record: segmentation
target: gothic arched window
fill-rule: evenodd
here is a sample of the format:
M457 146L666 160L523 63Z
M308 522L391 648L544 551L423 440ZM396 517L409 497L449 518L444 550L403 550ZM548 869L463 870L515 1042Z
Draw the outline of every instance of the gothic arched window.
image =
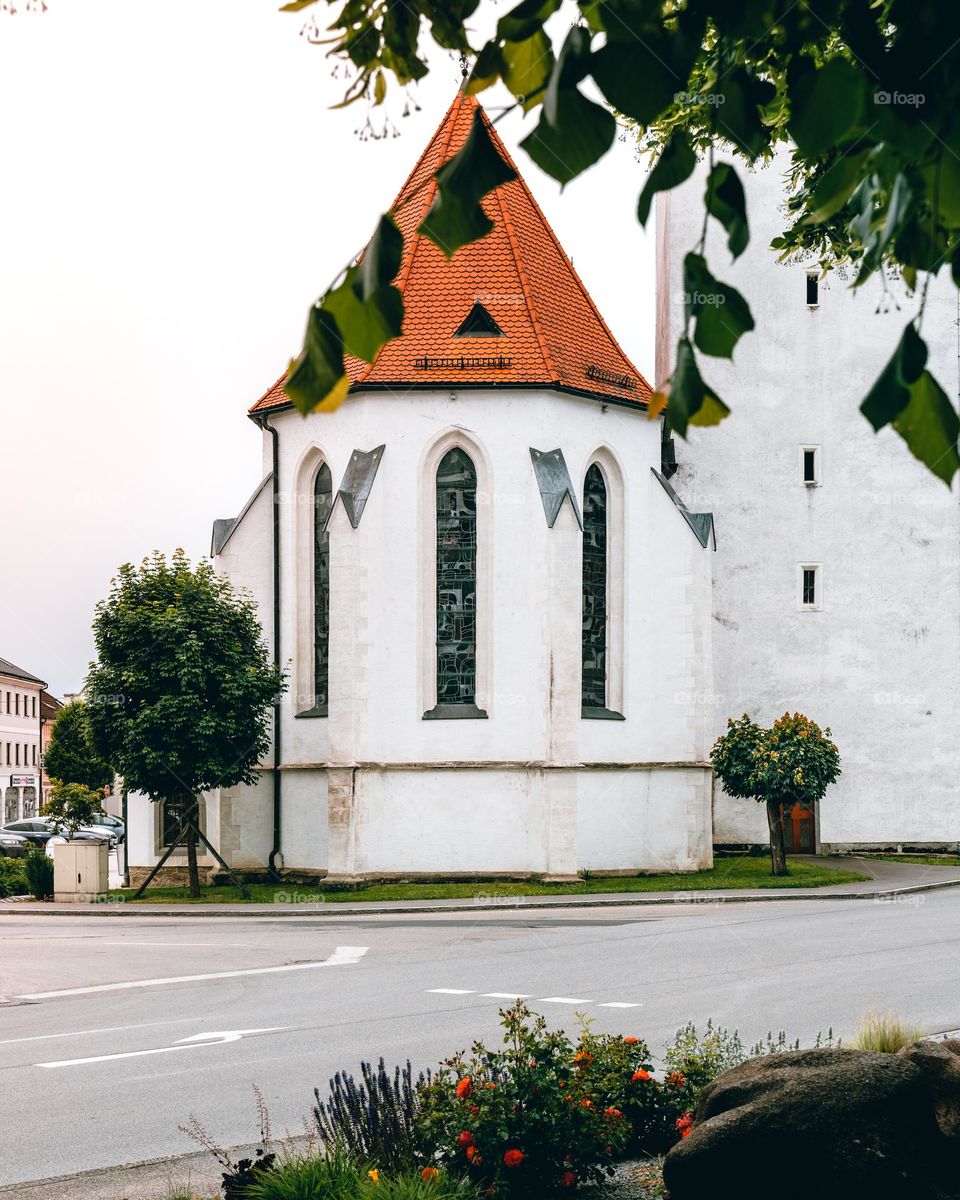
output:
M437 469L436 482L436 660L437 706L460 705L476 710L477 608L477 474L473 461L463 450L455 448L444 455Z
M328 708L329 669L329 535L325 527L332 505L332 477L329 467L324 463L320 467L316 475L314 487L314 710L319 715L326 715Z
M582 709L607 709L607 635L608 613L607 582L607 490L600 467L595 463L587 471L584 484L582 580L582 678L581 699Z

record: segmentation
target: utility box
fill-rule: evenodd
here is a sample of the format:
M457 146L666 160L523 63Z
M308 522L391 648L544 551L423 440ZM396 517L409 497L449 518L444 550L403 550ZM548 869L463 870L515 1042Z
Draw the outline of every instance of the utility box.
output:
M108 887L109 849L106 843L80 841L54 845L54 898L56 902L69 903L89 903L106 894Z

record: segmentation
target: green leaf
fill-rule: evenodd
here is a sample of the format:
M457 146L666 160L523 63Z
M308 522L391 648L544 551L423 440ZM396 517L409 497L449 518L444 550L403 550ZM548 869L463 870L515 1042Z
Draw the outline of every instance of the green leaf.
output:
M847 202L855 189L862 180L866 161L869 151L865 150L857 154L842 155L822 176L815 186L810 203L811 212L806 219L807 223L819 223L825 221L838 212Z
M687 337L683 335L678 342L676 363L670 383L669 402L667 417L670 427L686 439L688 424L715 425L729 414L729 409L710 387L704 383L697 366L693 349Z
M564 41L550 77L543 103L544 116L556 128L560 121L560 107L561 97L574 90L589 72L591 36L588 30L580 26L573 26Z
M492 227L492 223L482 210L480 202L491 190L517 177L516 173L503 158L493 142L480 109L477 109L469 136L463 146L436 174L438 186L437 196L418 230L438 246L449 259L461 247L486 235Z
M548 120L545 105L535 129L520 144L535 163L546 173L564 185L588 168L608 151L616 135L616 121L607 109L587 99L575 87L561 91L556 108L556 125Z
M742 68L737 68L719 82L715 90L717 100L723 96L723 103L716 106L716 130L719 135L729 140L749 158L754 159L770 144L771 134L763 122L760 111L773 99L776 93L774 86Z
M721 222L728 235L728 248L735 259L745 250L749 240L749 231L744 190L735 169L727 163L719 163L712 169L705 197L708 212Z
M360 265L363 299L368 300L378 288L391 283L400 270L403 252L403 237L389 214L385 214L381 217L374 235L365 250Z
M342 338L343 352L372 364L381 347L388 341L400 335L403 316L403 303L399 290L391 286L383 287L373 292L369 298L363 299L363 284L360 268L351 268L342 284L327 295L323 302L323 309L334 317Z
M547 19L560 8L562 0L521 0L523 1L500 19L497 26L497 40L502 41L524 41L540 30Z
M909 388L909 402L893 422L893 427L903 439L914 456L950 487L954 475L960 468L960 454L958 450L958 437L960 433L960 419L950 400L930 372L925 369Z
M863 126L868 88L866 77L857 65L846 59L837 57L816 69L805 71L789 84L790 113L789 130L802 154L809 159L819 158Z
M496 42L486 42L477 55L465 89L467 95L475 95L493 85L500 76L503 69L503 62L500 47Z
M290 366L283 389L304 416L312 411L331 411L337 408L349 389L349 380L344 369L343 342L335 320L332 315L315 305L310 312L302 350L299 356Z
M653 167L639 196L637 214L638 221L645 226L648 219L654 196L657 192L672 189L687 179L696 167L696 157L685 135L679 132L675 132L665 146Z
M910 322L906 327L897 348L861 405L859 409L877 431L898 417L910 401L910 388L919 379L927 361L927 347Z
M754 328L754 321L744 298L736 289L715 279L709 270L703 257L690 251L684 259L684 281L686 317L695 321L694 342L700 350L709 355L730 358L740 336Z
M554 66L553 52L549 38L541 30L520 42L507 41L502 48L502 79L514 97L523 98L538 92L545 86Z
M680 79L670 65L665 48L662 54L645 42L631 43L610 41L591 56L591 74L612 107L642 125L647 125L672 103L679 89L685 85L687 78Z
M298 12L318 2L318 0L289 0L291 1L281 6L279 11L293 13Z

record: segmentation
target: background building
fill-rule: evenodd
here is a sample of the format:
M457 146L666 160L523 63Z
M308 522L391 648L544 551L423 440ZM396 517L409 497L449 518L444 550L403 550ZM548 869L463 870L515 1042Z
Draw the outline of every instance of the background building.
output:
M44 681L4 659L0 659L0 794L2 798L2 818L6 822L36 815L38 811L41 752L42 693L45 687Z
M675 439L679 468L674 481L691 506L712 509L720 532L713 563L714 735L723 731L727 717L748 713L763 724L796 709L831 729L842 755L842 777L813 816L787 821L787 836L804 847L956 846L960 839L960 741L956 734L960 687L960 517L957 482L949 489L914 458L892 428L876 433L857 409L919 305L898 280L873 279L856 291L834 273L817 282L803 266L778 264L769 242L783 228L784 156L762 170L738 169L746 189L751 238L747 251L732 264L721 227L711 221L706 255L716 277L733 283L750 302L757 329L739 341L732 361L703 357L702 373L733 411L718 428L691 430L688 444ZM668 373L683 320L682 259L700 240L705 179L700 171L680 190L658 197L658 380ZM921 331L930 349L929 367L952 400L958 396L958 293L947 278L931 286ZM760 805L727 797L716 785L713 840L721 844L766 842L766 821Z

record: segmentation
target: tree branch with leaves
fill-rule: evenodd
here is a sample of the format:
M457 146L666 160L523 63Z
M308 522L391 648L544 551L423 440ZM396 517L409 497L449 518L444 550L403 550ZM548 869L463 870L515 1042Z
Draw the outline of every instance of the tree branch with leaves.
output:
M282 11L304 13L326 29L327 54L355 71L345 102L383 103L390 75L403 86L427 74L427 43L468 56L474 65L464 86L475 95L501 80L520 106L538 121L520 145L545 172L564 184L591 167L612 147L619 121L627 123L655 160L637 201L637 218L646 225L655 195L688 181L701 157L723 151L731 158L711 165L704 214L721 224L735 258L750 239L746 195L735 164L769 160L779 146L792 146L788 223L771 247L781 258L812 257L822 268L851 267L855 289L880 272L901 276L916 306L888 363L859 407L876 431L890 424L917 458L949 486L960 465L958 412L927 366L928 350L920 331L928 282L943 271L960 285L960 6L912 0L824 0L815 4L772 0L524 0L498 19L493 37L474 45L468 23L481 10L480 0L420 0L410 5L371 0L292 0ZM321 297L310 313L303 349L287 375L286 392L302 412L335 408L350 389L343 356L353 354L367 362L402 329L403 300L392 284L402 256L402 240L389 215L383 216L361 266L352 266ZM725 295L722 328L714 305L689 302L668 388L650 408L684 437L689 425L715 425L731 411L702 375L702 357L730 358L740 337L755 328L747 297L713 276L702 240L684 259L684 290L690 295ZM465 168L491 160L489 134L478 120L461 152L438 173L438 200L419 230L448 254L485 233L480 200L504 179ZM600 92L598 103L581 86L590 78Z

